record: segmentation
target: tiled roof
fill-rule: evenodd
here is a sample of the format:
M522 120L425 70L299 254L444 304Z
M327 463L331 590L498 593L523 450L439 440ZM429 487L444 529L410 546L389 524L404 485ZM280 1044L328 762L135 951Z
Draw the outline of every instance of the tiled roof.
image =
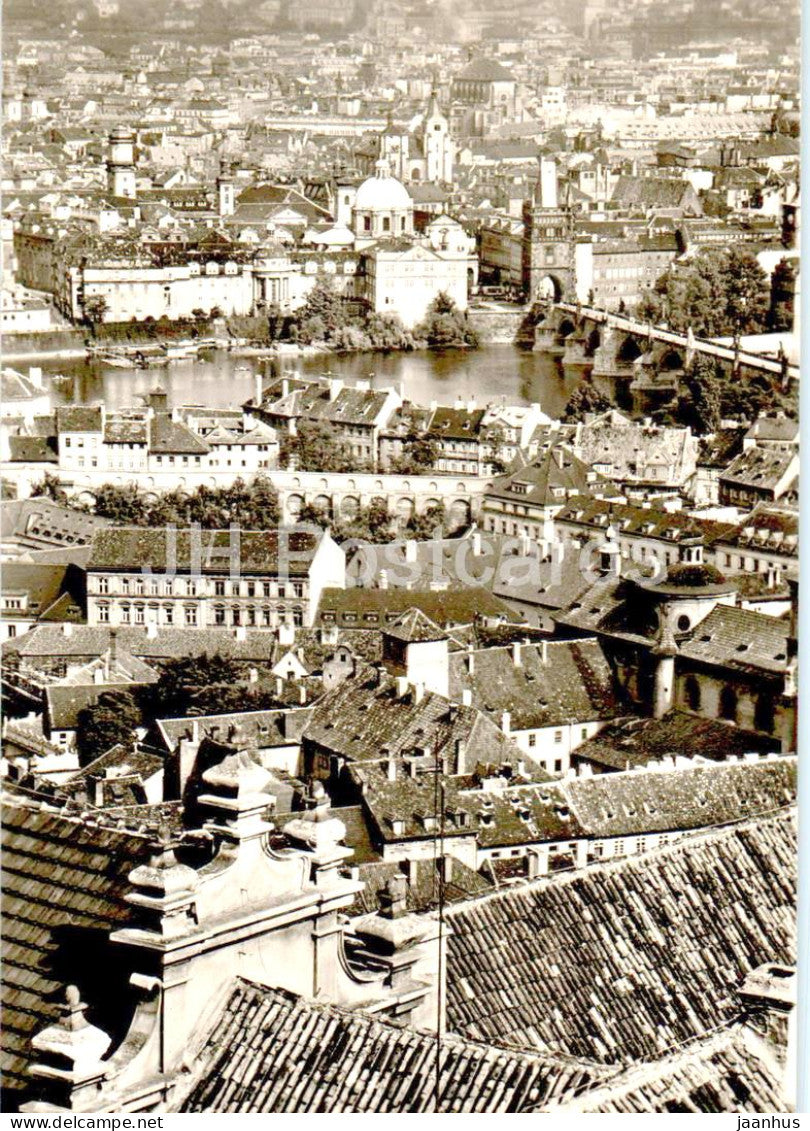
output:
M365 884L348 913L352 915L369 914L380 909L380 894L385 891L390 880L396 876L405 874L407 879L406 904L409 911L419 913L434 909L437 905L440 861L432 859L413 860L405 862L374 860L359 864L359 879ZM444 881L443 896L446 903L455 902L490 892L493 883L481 873L473 870L454 857L445 857L449 862L449 877ZM331 810L342 819L346 810ZM356 854L351 863L358 863ZM351 843L347 832L346 843Z
M140 419L116 419L106 418L104 430L104 443L125 443L146 444L148 440L148 424L146 418Z
M379 589L352 588L344 590L327 588L323 590L318 613L318 624L334 623L342 627L386 627L412 608L419 609L431 621L444 628L472 624L480 617L498 619L518 623L523 619L504 602L482 587L471 586L463 589L431 590L416 590L399 588Z
M797 785L797 765L795 756L776 756L772 759L691 767L673 770L656 769L597 775L593 778L565 781L562 790L576 817L590 837L624 836L667 831L681 831L721 825L795 804Z
M485 82L515 82L514 75L504 67L496 61L482 58L478 58L471 61L455 78L462 81Z
M574 447L580 458L590 465L607 466L607 476L634 481L646 481L650 470L666 470L666 477L655 476L654 482L662 487L668 484L681 484L692 471L699 444L687 428L649 426L629 421L616 412L609 412L579 426Z
M693 636L680 647L681 656L686 659L721 666L748 673L765 673L775 675L786 671L789 627L788 621L753 611L732 606L717 605L695 630Z
M44 545L79 545L90 541L94 532L109 525L109 520L94 515L86 514L43 497L34 497L22 500L0 501L0 535L4 541L12 538L33 546Z
M74 982L91 1005L89 1020L107 1031L117 1031L123 985L117 985L114 972L99 958L98 935L130 918L131 910L124 901L130 871L148 857L148 838L128 831L93 826L12 798L3 808L3 897L4 933L2 1050L4 1085L16 1093L32 1085L25 1072L32 1055L30 1037L58 1018L57 1003L64 1000L65 983ZM64 965L67 954L84 959Z
M752 752L774 751L779 749L779 740L762 736L717 719L706 719L675 709L660 719L633 717L610 723L592 738L577 747L576 758L615 770L631 769L664 758L682 754L717 760Z
M84 709L96 705L101 695L112 692L127 692L136 684L115 684L91 683L89 684L50 685L45 688L45 708L51 730L73 730L77 728L79 714Z
M224 530L198 532L196 541L191 529L151 529L136 527L120 527L98 532L94 537L89 570L121 569L133 571L146 565L163 572L170 565L182 572L196 567L203 573L225 573L231 570L231 532ZM286 552L288 573L299 576L306 576L320 540L315 534L292 530L281 537L281 531L241 531L238 543L233 543L234 552L238 548L240 573L277 574L282 558Z
M411 688L400 698L394 680L383 674L381 679L367 668L354 678L348 679L326 694L314 705L312 717L306 731L305 740L352 762L377 762L386 757L386 749L394 758L415 749L430 750L433 757L441 756L446 747L453 761L462 762L458 772L467 772L467 764L473 768L478 761L497 765L516 762L520 756L516 747L493 722L472 707L455 707L439 695L427 691L420 699Z
M573 642L557 641L541 644L516 644L509 648L487 648L468 653L455 653L450 656L450 697L460 701L464 690L471 690L473 705L499 719L502 712L509 711L513 730L533 729L579 721L613 718L619 713L611 668L600 644L593 639Z
M679 511L672 512L651 506L647 507L584 497L576 497L567 501L556 517L555 522L565 522L606 531L608 526L613 526L617 533L661 539L676 545L685 538L702 537L705 545L709 546L719 539L727 537L734 528L734 523L704 519Z
M55 412L57 433L77 433L100 432L102 428L102 406L71 405L58 407Z
M683 207L685 200L694 200L695 194L690 182L681 179L643 176L634 176L623 174L618 178L611 196L611 202L623 205L638 205L646 208L655 207L663 207L672 208Z
M173 420L169 414L158 413L151 419L149 427L149 453L202 455L208 453L210 449L207 443L182 422Z
M784 1096L781 1070L754 1029L743 1023L735 1023L660 1060L631 1068L606 1084L589 1091L571 1103L562 1102L562 1110L596 1113L752 1113L784 1110Z
M133 655L146 660L174 659L178 656L222 655L237 660L267 662L275 657L278 636L271 630L247 629L244 640L237 639L235 632L220 629L186 628L161 626L153 637L149 636L145 627L121 626L116 629L119 645ZM33 664L37 661L61 657L90 658L101 655L111 647L112 630L105 626L72 625L67 635L63 626L39 624L22 636L3 643L3 655L17 655Z
M433 622L419 609L411 609L385 628L386 635L394 637L405 642L429 642L447 640L447 634Z
M722 537L722 543L742 549L749 548L792 557L798 557L799 547L799 515L796 509L770 506L763 503L756 506L739 524L735 529Z
M54 439L50 437L12 435L8 437L10 457L10 462L31 463L45 462L58 464L58 453Z
M83 580L80 572L75 567L50 563L12 562L3 563L2 576L2 594L27 594L27 615L38 618L45 617L62 595L67 595L70 606L75 608L74 620L81 616L84 603ZM63 615L57 619L71 619Z
M539 505L562 505L569 496L588 496L590 492L606 485L605 479L594 472L564 445L556 444L533 463L508 476L498 477L487 491L485 498L504 499Z
M736 457L726 469L720 473L719 479L723 483L751 487L761 490L774 490L784 475L788 472L792 462L797 459L795 450L788 451L760 448L754 448Z
M366 390L351 386L341 388L333 400L328 384L322 381L312 381L292 390L287 396L277 401L270 401L265 397L261 406L263 411L286 417L303 417L310 420L324 420L339 424L372 428L386 402L387 393L383 391Z
M799 434L799 425L797 420L791 419L782 414L777 416L761 416L756 419L746 433L746 439L752 439L761 441L782 442L797 442Z
M435 1092L437 1043L433 1035L359 1013L316 1002L240 979L198 1054L200 1063L179 1110L186 1112L334 1113L345 1112L401 1113L428 1112L520 1112L547 1101L553 1095L575 1090L599 1074L590 1067L448 1037L440 1045L438 1105Z
M447 1028L477 1040L497 1041L616 1064L664 1055L670 1048L734 1020L738 1010L733 996L743 977L763 962L794 963L797 846L795 813L785 811L771 817L692 837L663 849L547 879L448 909Z
M182 738L191 737L192 727L197 727L200 738L217 735L226 737L234 728L239 736L240 745L259 748L268 748L298 743L312 714L310 707L288 710L263 710L189 717L158 719L155 724L157 739L169 752L175 752Z
M475 409L471 410L446 406L439 406L432 415L428 430L431 435L440 439L468 440L481 439L481 426L486 413L486 409Z

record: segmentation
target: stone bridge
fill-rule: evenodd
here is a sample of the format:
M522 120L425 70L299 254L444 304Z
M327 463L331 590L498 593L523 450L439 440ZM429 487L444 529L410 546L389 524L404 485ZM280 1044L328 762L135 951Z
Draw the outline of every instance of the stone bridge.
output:
M544 304L537 322L534 348L560 357L564 366L590 374L596 388L618 406L642 415L669 401L680 389L684 374L698 354L713 357L742 380L762 375L785 391L799 378L799 368L783 357L774 359L695 337L690 331L683 334L602 310L569 303L558 302Z

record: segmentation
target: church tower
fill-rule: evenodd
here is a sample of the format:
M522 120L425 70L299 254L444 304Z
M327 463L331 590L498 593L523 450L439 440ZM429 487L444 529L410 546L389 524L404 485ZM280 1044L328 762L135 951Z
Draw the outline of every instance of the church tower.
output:
M233 215L235 208L235 190L234 181L227 164L223 161L220 167L220 171L216 182L218 202L218 211L220 218Z
M448 120L441 112L438 101L438 91L434 84L423 126L423 150L425 161L425 180L434 183L451 183L453 179L453 149Z
M107 164L108 190L113 196L134 199L136 195L136 186L134 152L134 133L125 127L119 127L112 130L109 136L110 154Z

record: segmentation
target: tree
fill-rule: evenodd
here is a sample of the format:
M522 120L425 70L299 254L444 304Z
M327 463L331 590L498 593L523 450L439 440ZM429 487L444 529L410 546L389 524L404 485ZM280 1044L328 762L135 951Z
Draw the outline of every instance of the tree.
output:
M365 470L363 462L353 455L339 431L327 421L299 421L295 436L286 435L282 442L280 456L281 464L287 465L291 457L295 458L297 467L301 470L341 472Z
M127 691L109 691L101 694L95 704L84 708L79 712L77 727L77 743L80 765L85 766L117 744L130 751L134 750L136 741L136 729L141 723L141 713L132 694Z
M345 300L337 293L331 276L319 275L297 315L298 337L305 342L333 340L337 333L350 322Z
M424 434L411 430L405 437L401 454L391 462L391 471L398 474L415 475L426 473L434 468L440 453L440 446L436 440Z
M698 337L717 337L761 332L767 325L770 294L767 276L751 253L743 248L705 248L687 262L674 263L657 281L654 288L642 297L636 311L638 317L654 323L664 321L676 331L685 332L691 327Z
M783 259L775 266L771 280L771 292L770 325L772 330L776 332L788 331L792 329L794 320L795 296L795 267L790 261Z
M97 325L104 321L105 316L109 309L107 299L102 295L94 295L86 298L83 303L83 315L85 320L92 330L95 337Z
M590 379L586 378L575 388L565 408L562 418L564 422L575 422L584 420L588 414L607 412L612 406L610 401L598 391Z
M418 330L418 336L425 339L431 348L455 348L462 347L477 348L479 344L478 336L462 312L458 310L453 299L444 292L439 292L429 307L425 319Z
M698 353L684 379L685 390L678 399L676 418L681 424L688 425L699 435L716 432L719 427L722 417L724 374L716 359Z
M43 479L38 483L32 485L31 492L31 497L45 497L50 499L55 502L65 505L68 501L68 497L58 477L49 472L45 472Z
M420 515L416 514L409 520L402 533L406 539L426 540L432 537L439 527L443 533L446 519L446 514L444 504L440 502Z
M212 707L216 710L221 710L221 698L211 698L210 689L233 685L239 682L245 673L245 665L216 653L212 655L205 653L199 656L187 656L167 661L157 682L142 688L141 701L144 712L149 718L172 717L185 717L189 712L189 708Z

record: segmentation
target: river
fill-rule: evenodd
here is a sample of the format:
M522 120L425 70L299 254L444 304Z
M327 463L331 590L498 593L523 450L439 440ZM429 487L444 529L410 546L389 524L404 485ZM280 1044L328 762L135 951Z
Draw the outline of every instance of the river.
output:
M256 371L269 377L280 372L322 375L328 372L350 382L369 378L375 387L402 383L405 397L419 404L452 404L457 398L476 399L479 404L502 398L509 404L540 403L544 411L554 417L561 413L576 382L576 376L565 376L557 358L509 345L489 345L477 350L420 351L411 353L365 353L285 358L279 361L261 361L216 351L203 360L181 361L150 369L120 369L98 361L43 359L42 368L46 379L58 373L73 377L72 385L52 385L54 403L103 403L111 410L140 404L139 396L159 385L168 393L170 405L199 404L215 407L238 406L254 394Z

